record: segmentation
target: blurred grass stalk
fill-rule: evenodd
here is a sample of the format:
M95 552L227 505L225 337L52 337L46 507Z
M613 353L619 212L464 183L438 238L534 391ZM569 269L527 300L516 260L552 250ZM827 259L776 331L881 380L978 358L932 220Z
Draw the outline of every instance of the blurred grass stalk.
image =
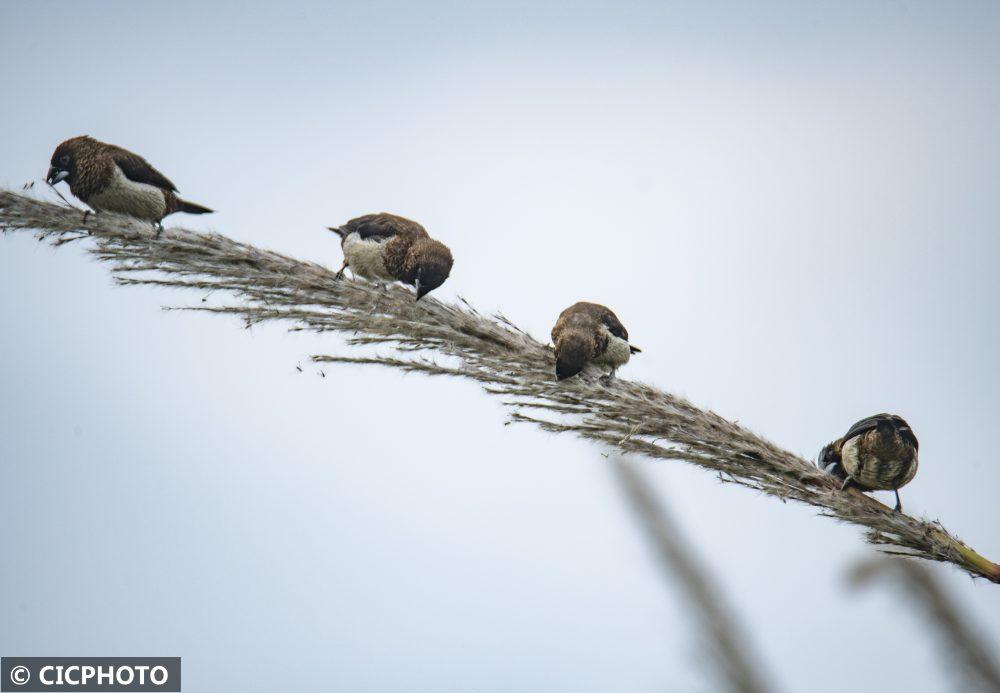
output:
M680 530L674 523L646 477L637 465L619 458L612 465L614 474L650 544L662 569L661 573L670 583L675 584L687 599L682 600L699 623L712 656L703 660L712 664L723 687L735 693L762 693L768 689L760 672L759 658L751 658L751 641L740 628L709 572L702 566L691 548L686 545Z
M382 288L364 281L338 280L332 269L231 240L224 236L168 227L158 238L149 224L105 212L85 219L80 209L0 189L0 230L31 231L56 245L83 240L88 251L109 265L118 284L191 289L234 298L229 305L198 304L192 310L239 316L248 326L274 320L290 322L293 330L343 333L349 345L388 347L392 353L369 356L316 355L316 363L375 364L410 372L472 379L511 408L510 422L527 422L554 433L568 433L655 460L683 460L716 473L721 480L740 484L784 501L793 500L819 508L821 514L866 528L868 541L892 553L951 563L976 576L1000 583L1000 566L982 557L946 531L942 525L896 512L858 491L841 492L839 480L741 426L674 395L635 381L580 376L556 382L552 349L523 331L502 315L484 316L467 303L447 304L430 297L416 303L412 293L397 286ZM681 334L679 338L698 338L697 334Z
M915 606L922 611L930 630L934 631L944 643L948 657L943 661L963 678L962 690L987 691L993 693L1000 693L1000 670L988 644L967 621L954 602L944 591L939 582L927 568L914 562L890 558L879 558L861 563L851 571L850 580L856 586L868 585L877 578L887 579L900 586L911 598Z

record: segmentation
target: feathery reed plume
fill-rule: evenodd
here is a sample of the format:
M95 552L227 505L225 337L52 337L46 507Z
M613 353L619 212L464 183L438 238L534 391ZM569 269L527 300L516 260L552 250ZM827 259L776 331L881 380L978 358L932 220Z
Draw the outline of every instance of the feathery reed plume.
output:
M624 460L616 460L612 466L616 477L651 544L661 565L664 576L679 584L690 610L699 621L714 656L703 660L715 664L725 689L739 693L761 693L769 689L748 656L747 639L729 612L710 575L698 562L638 466Z
M92 236L88 250L110 265L117 283L229 292L237 300L232 305L189 308L243 317L248 325L270 320L290 321L295 329L342 332L349 344L391 346L395 353L370 357L330 355L313 356L315 362L376 364L413 372L466 378L479 382L488 393L500 396L512 410L511 421L532 423L549 432L569 433L654 459L684 460L719 474L720 478L770 495L815 506L825 515L866 528L868 540L890 552L951 563L976 576L1000 583L1000 568L953 537L941 525L898 513L858 491L840 492L839 480L737 424L646 384L617 379L607 383L586 376L556 383L552 350L500 315L490 318L468 305L451 305L429 298L416 302L411 292L398 287L381 288L361 281L337 280L333 270L216 235L170 227L158 239L148 224L108 213L83 217L77 210L0 189L0 228L33 230L56 245ZM448 358L442 363L428 357L434 353Z
M964 679L962 690L978 690L1000 693L1000 669L985 639L978 635L929 570L921 565L892 558L882 558L861 562L850 573L851 582L856 586L867 585L875 578L884 577L892 579L904 588L923 611L926 619L944 642L949 658L955 669Z

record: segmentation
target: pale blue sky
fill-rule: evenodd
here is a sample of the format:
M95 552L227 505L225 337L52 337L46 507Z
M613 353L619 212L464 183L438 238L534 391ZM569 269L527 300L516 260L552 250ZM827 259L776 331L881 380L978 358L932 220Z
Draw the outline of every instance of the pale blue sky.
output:
M940 520L987 556L1000 558L996 503L1000 474L991 445L1000 413L997 312L1000 199L1000 6L994 4L662 3L0 4L0 73L7 98L0 112L0 183L14 187L42 176L57 142L84 133L139 151L215 215L167 219L339 267L340 250L322 227L382 209L414 217L452 247L458 262L440 297L464 296L483 310L499 309L537 336L545 336L561 309L578 299L598 300L614 308L644 352L620 372L685 395L808 457L860 417L888 409L907 417L921 440L921 473L901 494L908 511ZM199 302L200 296L113 288L106 270L72 246L57 252L22 236L0 238L0 528L0 655L181 655L185 691L308 690L644 691L709 689L689 621L660 578L595 446L503 424L505 412L473 386L359 368L295 369L310 353L346 350L338 336L310 336L158 307ZM848 592L843 575L853 561L871 555L856 530L727 485L682 464L655 464L653 479L737 608L777 684L785 691L949 690L933 641L899 595ZM1000 638L1000 590L938 565L935 570L996 644ZM858 636L895 643L900 665L853 659ZM365 412L383 409L399 431L387 438Z

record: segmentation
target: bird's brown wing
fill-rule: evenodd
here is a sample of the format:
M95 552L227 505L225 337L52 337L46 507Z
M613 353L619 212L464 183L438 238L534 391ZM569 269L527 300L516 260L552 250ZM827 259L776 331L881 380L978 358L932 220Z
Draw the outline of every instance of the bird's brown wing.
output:
M872 430L876 429L880 421L885 421L889 415L883 414L878 414L855 422L842 439L846 441Z
M383 240L397 236L424 237L429 237L423 226L416 222L399 216L387 213L368 214L348 221L340 228L349 234L357 232L362 239L374 239Z
M578 302L564 312L575 312L584 313L605 326L611 334L628 342L628 333L626 329L617 317L614 312L605 306L600 304L585 302Z
M916 448L920 447L918 441L914 433L905 420L896 415L883 413L868 417L857 422L853 425L841 440L845 441L877 428L880 423L887 422Z
M607 328L611 334L627 342L629 338L627 330L622 324L614 313L609 309L603 306L599 306L602 310L600 320Z
M177 192L176 186L167 178L142 157L115 145L107 145L112 158L127 178L135 182L152 185L170 191Z

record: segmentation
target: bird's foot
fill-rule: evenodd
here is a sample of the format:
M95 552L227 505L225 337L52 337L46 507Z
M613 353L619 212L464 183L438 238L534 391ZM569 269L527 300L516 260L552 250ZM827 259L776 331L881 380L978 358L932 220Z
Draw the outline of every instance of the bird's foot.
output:
M844 480L840 488L841 491L845 491L855 485L855 481L851 476L847 476Z
M161 222L153 222L153 229L155 233L155 239L159 239L163 231L163 226Z

